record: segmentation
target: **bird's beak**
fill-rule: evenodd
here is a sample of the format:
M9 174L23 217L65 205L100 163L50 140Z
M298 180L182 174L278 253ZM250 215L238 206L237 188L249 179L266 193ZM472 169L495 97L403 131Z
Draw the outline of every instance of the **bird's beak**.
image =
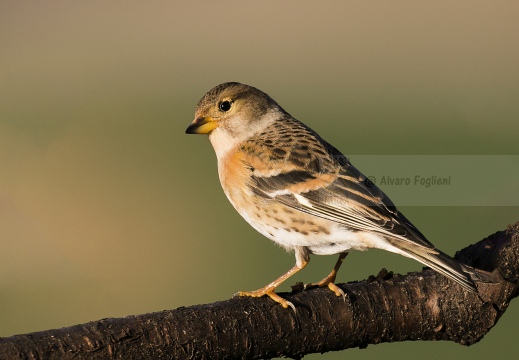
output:
M218 124L216 120L215 120L211 117L198 117L190 124L186 130L187 135L188 134L207 134L209 133L218 126Z

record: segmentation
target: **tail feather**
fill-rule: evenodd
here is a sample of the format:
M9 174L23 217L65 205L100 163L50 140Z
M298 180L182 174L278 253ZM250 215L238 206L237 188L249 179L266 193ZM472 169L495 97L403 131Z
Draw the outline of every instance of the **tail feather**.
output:
M479 293L475 283L494 283L491 277L491 274L471 267L467 265L462 264L448 255L434 248L428 248L421 246L410 246L407 243L406 246L398 246L399 250L403 252L408 256L420 262L456 282L466 289L475 293Z

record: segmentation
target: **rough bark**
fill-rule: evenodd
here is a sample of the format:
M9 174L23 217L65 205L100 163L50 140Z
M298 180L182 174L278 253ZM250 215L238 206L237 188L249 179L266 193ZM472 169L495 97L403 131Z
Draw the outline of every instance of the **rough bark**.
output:
M296 305L297 313L289 309L284 309L267 298L237 298L226 301L122 318L111 318L65 328L0 338L0 359L93 359L120 358L129 359L246 358L251 359L283 356L297 358L309 353L324 352L387 342L414 340L449 340L465 345L475 344L494 326L511 301L519 292L519 222L512 226L460 251L457 256L460 261L494 273L496 284L481 286L479 296L462 290L458 285L429 269L401 276L382 270L379 274L364 281L339 285L347 294L346 300L337 297L325 288L281 294Z

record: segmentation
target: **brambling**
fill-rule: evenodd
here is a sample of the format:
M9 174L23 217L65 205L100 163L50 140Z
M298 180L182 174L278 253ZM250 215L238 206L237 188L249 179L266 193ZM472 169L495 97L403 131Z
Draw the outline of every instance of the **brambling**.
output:
M217 156L219 177L224 192L238 213L256 230L284 248L295 252L296 263L288 272L259 290L237 292L238 296L260 297L266 295L286 308L294 305L273 292L279 285L308 264L311 254L324 255L340 254L331 273L320 281L306 286L328 287L338 296L345 296L344 292L334 284L338 270L350 250L382 249L412 258L448 277L469 291L477 292L475 282L486 281L485 276L474 269L458 262L434 247L410 221L398 210L387 196L350 163L346 157L311 129L294 118L267 94L253 87L234 82L219 84L205 94L198 103L194 119L185 132L191 134L207 134Z

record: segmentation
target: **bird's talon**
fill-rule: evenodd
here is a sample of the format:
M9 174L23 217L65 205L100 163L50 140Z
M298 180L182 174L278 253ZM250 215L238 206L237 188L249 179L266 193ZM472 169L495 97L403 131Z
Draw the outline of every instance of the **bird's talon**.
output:
M307 283L309 284L304 284L303 290L305 290L303 291L309 290L318 286L314 283Z
M261 297L266 295L279 304L284 308L290 307L296 314L296 309L294 305L289 301L276 294L274 291L274 289L269 287L270 288L265 288L254 291L240 291L235 293L232 297Z
M336 296L341 296L345 302L346 300L346 295L344 291L336 285L333 283L329 283L328 285L329 289L333 291L334 292Z
M346 300L346 296L345 292L331 281L331 279L326 278L316 283L309 283L304 285L304 290L307 290L318 287L320 288L324 287L328 287L336 296L341 296L345 302Z
M286 301L286 304L287 306L283 306L283 304L281 305L285 308L287 308L288 305L290 308L291 306L292 311L293 309L294 314L298 314L297 313L295 306L291 303L292 302Z

